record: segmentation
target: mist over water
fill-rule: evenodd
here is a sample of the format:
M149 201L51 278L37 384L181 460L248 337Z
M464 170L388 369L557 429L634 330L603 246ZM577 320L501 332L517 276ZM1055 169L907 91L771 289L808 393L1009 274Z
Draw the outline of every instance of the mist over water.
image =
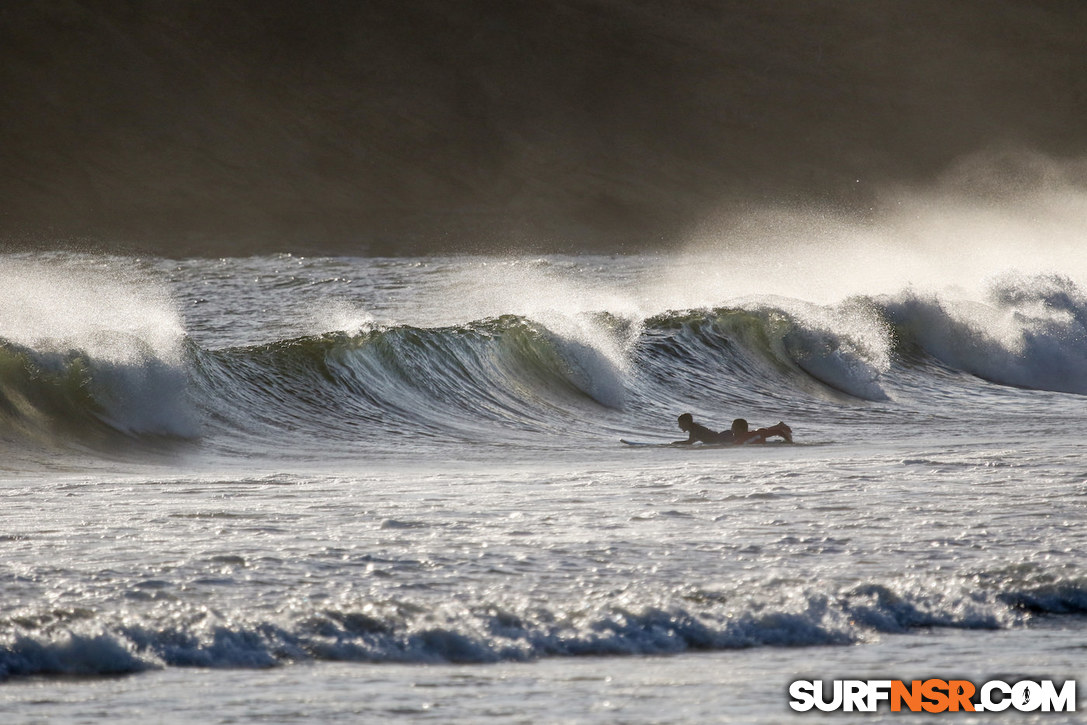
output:
M183 323L169 292L153 278L147 266L135 261L56 255L38 259L31 257L5 257L0 273L0 305L4 308L3 337L11 342L54 352L81 349L95 357L118 362L130 361L148 353L177 361L184 332Z
M960 168L950 171L924 190L898 188L874 204L863 218L822 209L766 208L741 216L708 217L686 234L682 246L690 265L675 272L673 285L689 289L693 299L706 292L706 286L728 288L737 294L774 292L816 301L833 301L855 293L871 294L896 287L912 286L923 291L960 289L965 294L978 295L991 278L1007 273L1063 273L1081 280L1087 268L1082 221L1087 213L1087 186L1082 162L1060 162L1032 155L1010 154L994 157L985 155L963 160Z

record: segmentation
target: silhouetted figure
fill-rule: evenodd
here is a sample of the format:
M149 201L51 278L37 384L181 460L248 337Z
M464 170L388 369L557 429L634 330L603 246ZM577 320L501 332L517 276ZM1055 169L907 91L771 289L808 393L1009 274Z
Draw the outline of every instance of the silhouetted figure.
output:
M787 442L792 442L791 428L783 422L770 426L751 431L746 420L741 418L734 419L730 430L716 432L694 421L693 416L689 413L684 413L678 417L678 426L690 436L687 440L674 442L675 445L689 445L698 442L705 444L732 444L736 445L752 443L762 444L770 437L779 436Z

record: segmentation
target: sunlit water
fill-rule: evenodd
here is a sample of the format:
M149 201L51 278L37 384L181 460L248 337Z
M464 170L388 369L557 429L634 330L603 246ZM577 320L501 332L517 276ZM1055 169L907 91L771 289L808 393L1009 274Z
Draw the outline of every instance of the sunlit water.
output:
M795 291L756 270L715 269L701 257L330 259L157 260L30 255L0 257L0 548L0 696L8 721L325 721L406 716L435 721L778 722L789 718L787 683L798 677L1080 677L1085 659L1087 462L1081 451L1087 372L1087 303L1077 271L1002 270L951 289L940 280L869 289L874 280L810 279ZM619 437L660 443L682 438L674 417L684 410L723 429L738 414L757 424L789 421L796 443L722 449L625 447Z

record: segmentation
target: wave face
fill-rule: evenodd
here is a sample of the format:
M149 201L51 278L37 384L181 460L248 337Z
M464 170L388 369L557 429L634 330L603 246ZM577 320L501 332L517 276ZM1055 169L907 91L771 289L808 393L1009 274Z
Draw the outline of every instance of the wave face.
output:
M1083 394L1087 393L1087 316L1087 298L1071 278L1057 275L1040 275L1035 277L1007 276L993 282L984 303L961 302L953 305L932 296L910 295L886 304L884 314L892 322L901 344L915 347L947 366L1002 385Z
M541 307L520 309L497 293L482 313L513 309L459 323L397 324L345 311L322 318L326 327L346 324L351 329L295 334L319 326L278 312L278 324L289 336L248 344L220 320L182 319L163 289L84 268L57 272L24 260L5 267L12 309L0 330L0 421L5 439L48 447L132 448L132 444L185 439L228 451L261 443L277 450L391 448L407 440L456 445L490 442L536 446L566 446L589 435L605 438L670 426L676 411L693 409L713 418L719 405L775 417L850 417L871 403L919 411L945 405L948 397L982 389L984 383L1074 394L1087 394L1087 300L1074 281L1058 274L996 277L980 300L911 290L889 295L856 295L836 304L820 305L777 296L750 297L728 304L639 315L606 296L560 314L547 299ZM203 294L202 287L183 288L183 295Z
M763 406L796 394L812 400L888 400L879 379L889 360L887 350L869 350L848 335L807 323L778 309L723 309L658 316L644 322L629 349L621 350L606 336L630 333L606 329L630 324L607 319L598 322L603 343L565 336L527 318L514 315L449 327L388 326L359 333L327 333L257 345L208 350L189 342L180 361L168 362L147 350L120 361L99 358L84 350L44 351L0 341L0 400L7 429L24 435L108 441L113 433L126 445L129 438L262 436L270 440L290 431L326 441L356 442L373 436L398 435L438 442L476 442L493 439L566 445L571 426L592 429L602 423L620 432L618 421L628 413L641 414L708 396Z
M116 448L159 438L198 436L200 423L188 400L189 379L183 353L186 338L182 323L166 293L158 285L148 282L142 269L119 273L114 263L62 256L51 262L8 257L0 267L0 303L5 309L0 321L0 437L45 450L69 445Z

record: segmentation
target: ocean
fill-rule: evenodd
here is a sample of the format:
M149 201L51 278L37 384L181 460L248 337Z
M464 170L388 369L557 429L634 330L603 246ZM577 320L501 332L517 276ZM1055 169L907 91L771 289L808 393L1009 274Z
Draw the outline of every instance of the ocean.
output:
M816 247L787 254L748 244L741 249L621 255L165 258L70 252L0 254L0 709L5 723L371 722L776 723L822 719L790 708L789 684L796 679L1083 679L1087 660L1087 460L1082 449L1087 372L1087 264L1024 245L1020 252L902 255ZM664 443L683 439L675 418L684 412L719 430L740 416L757 426L786 421L795 441L735 447L625 447L619 439ZM875 713L837 714L835 722L929 721L885 708ZM1016 722L1077 723L1077 713L1005 713Z

